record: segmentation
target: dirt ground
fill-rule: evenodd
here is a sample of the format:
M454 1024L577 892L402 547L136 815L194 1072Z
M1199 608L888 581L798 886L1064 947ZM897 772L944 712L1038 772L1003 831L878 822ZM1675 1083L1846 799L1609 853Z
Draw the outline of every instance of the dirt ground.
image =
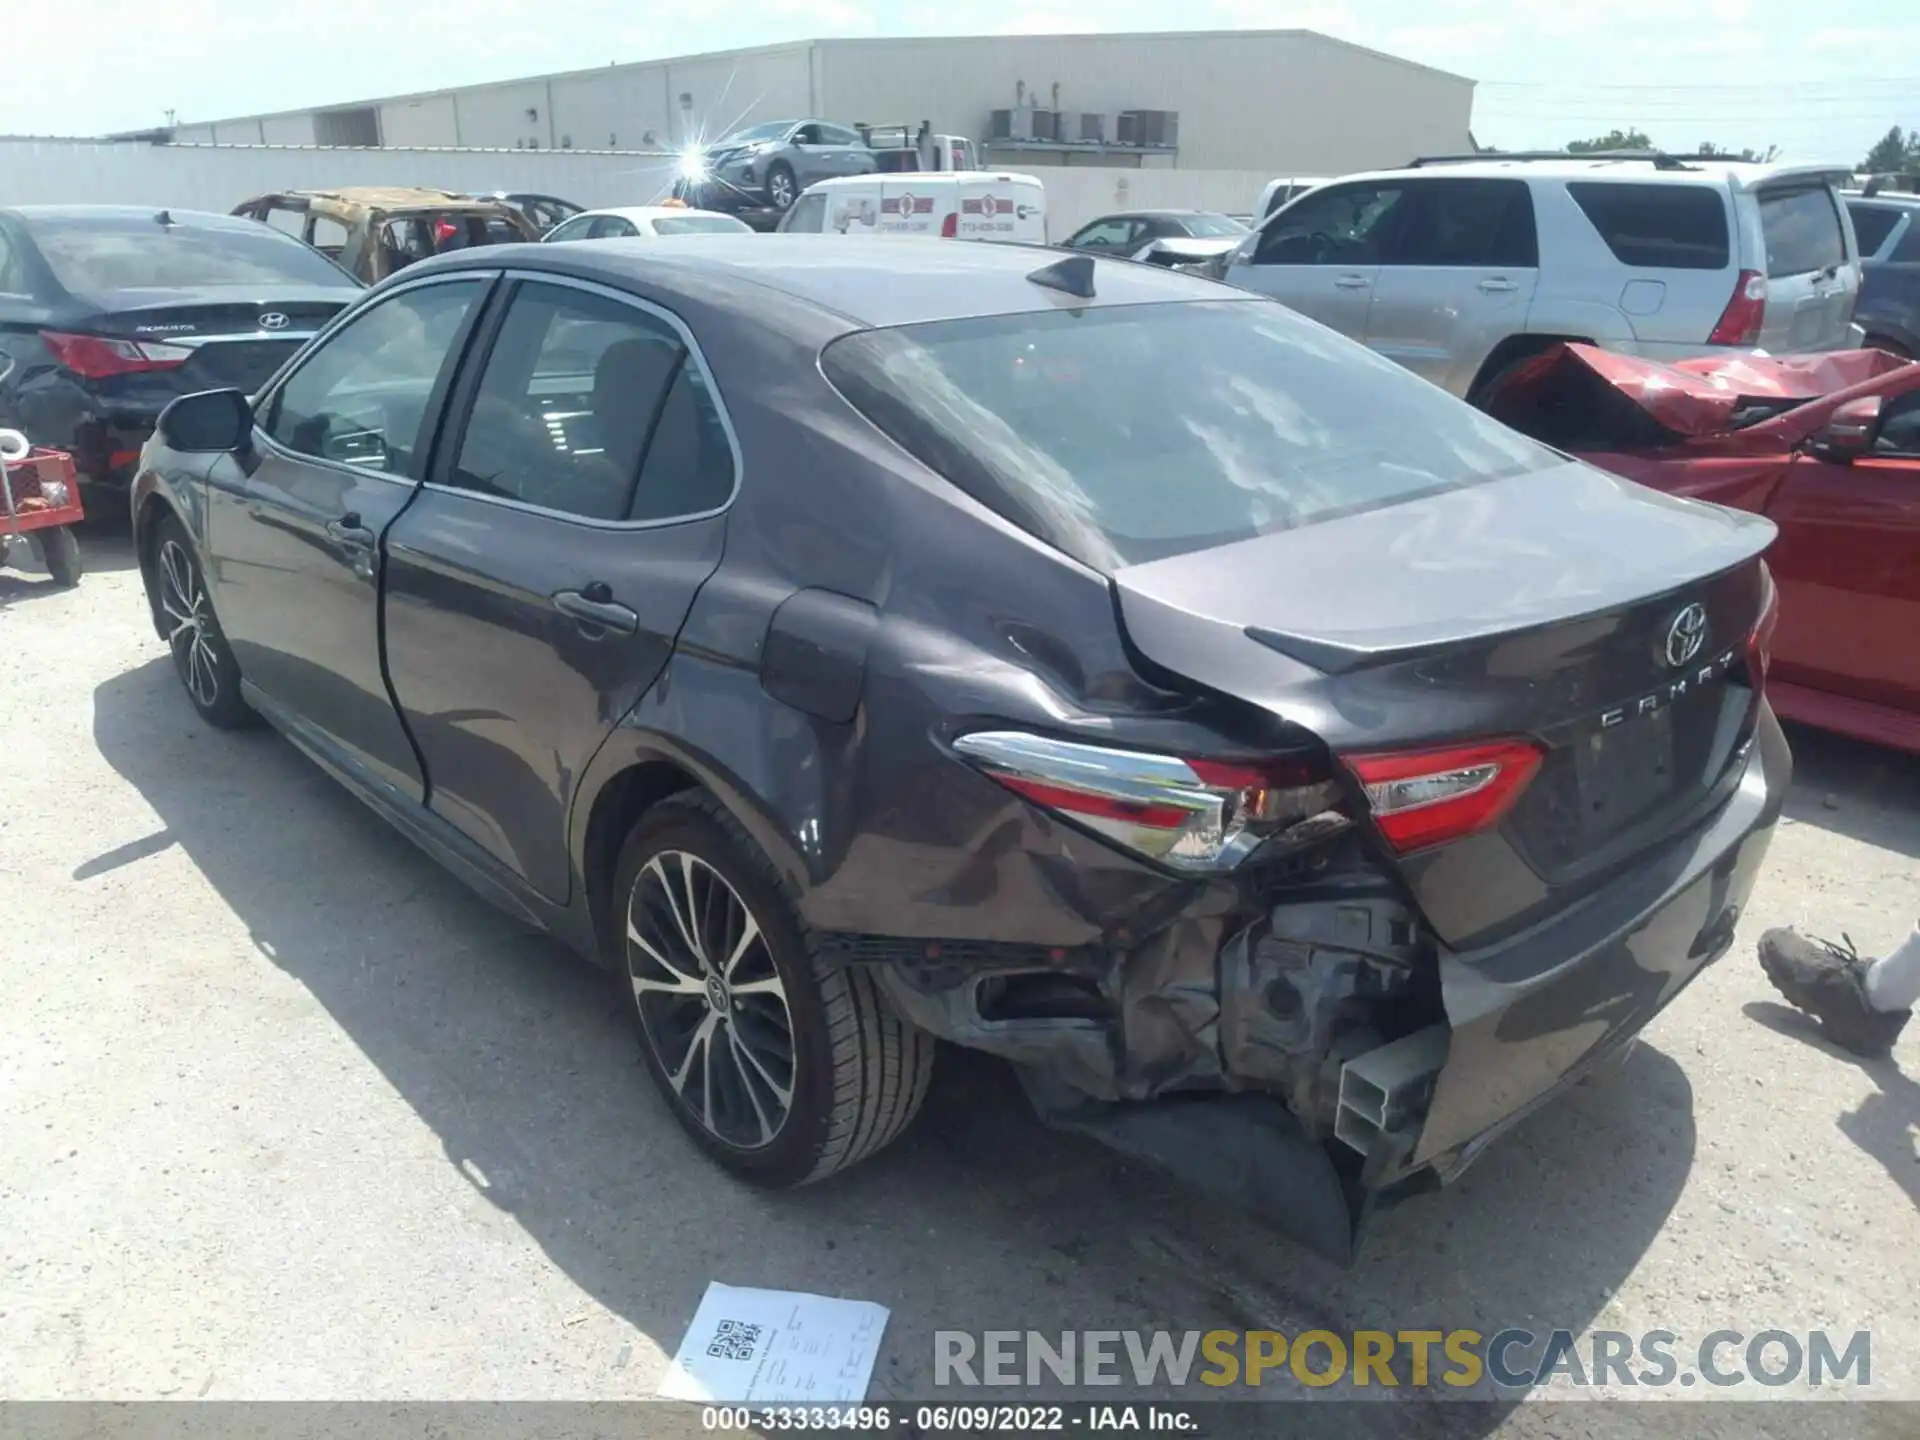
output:
M892 1308L872 1397L928 1398L936 1329L1434 1328L1717 1331L1872 1331L1872 1395L1920 1397L1920 1025L1909 1030L1892 1062L1860 1063L1822 1044L1772 995L1752 957L1762 927L1798 922L1879 950L1902 937L1920 910L1920 767L1910 758L1796 730L1797 785L1736 948L1659 1019L1624 1068L1528 1120L1451 1189L1383 1215L1358 1266L1344 1273L1164 1179L1034 1123L1004 1072L971 1057L944 1055L929 1108L902 1143L856 1171L800 1193L768 1195L731 1183L697 1156L648 1085L617 988L484 905L271 732L218 734L193 716L145 616L124 538L88 536L89 578L73 593L14 569L0 580L0 1387L7 1398L629 1398L650 1395L709 1279L867 1298ZM1589 1434L1576 1402L1558 1405L1377 1406L1379 1433ZM1656 1406L1631 1406L1646 1433L1670 1433Z

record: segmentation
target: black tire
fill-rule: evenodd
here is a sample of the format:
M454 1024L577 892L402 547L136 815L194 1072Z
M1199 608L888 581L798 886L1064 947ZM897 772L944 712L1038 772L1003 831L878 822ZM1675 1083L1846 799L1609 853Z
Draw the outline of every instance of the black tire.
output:
M157 525L153 540L154 585L176 672L192 706L210 724L222 729L240 729L258 718L240 694L240 670L215 616L202 571L189 538L177 519L168 516Z
M817 1181L880 1150L902 1132L925 1100L936 1042L897 1014L867 972L822 962L770 862L724 807L705 793L688 793L649 810L626 839L617 865L613 926L646 1066L679 1123L711 1159L741 1178L772 1188ZM682 920L682 902L703 942L695 951ZM785 1016L788 1063L781 1065L780 1012ZM749 936L732 903L750 917L758 936ZM709 950L731 956L708 965L698 958ZM782 1079L788 1099L780 1110Z
M33 537L40 559L57 585L66 588L77 586L84 574L84 565L78 541L70 526L58 526L35 532Z
M785 161L775 161L769 166L766 184L769 203L776 211L784 212L790 208L799 195L793 169Z

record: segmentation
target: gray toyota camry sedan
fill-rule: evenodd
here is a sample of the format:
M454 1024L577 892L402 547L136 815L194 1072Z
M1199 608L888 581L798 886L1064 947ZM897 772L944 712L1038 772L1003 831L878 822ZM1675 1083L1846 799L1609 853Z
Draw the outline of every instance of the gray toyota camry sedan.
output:
M217 390L174 401L144 454L132 499L146 594L190 704L215 727L265 719L488 899L626 978L647 1066L689 1135L726 1170L776 1186L818 1179L887 1145L922 1104L938 1039L1004 1056L1041 1114L1252 1206L1320 1249L1349 1258L1368 1209L1459 1173L1495 1134L1613 1056L1730 943L1780 808L1791 762L1763 693L1774 604L1764 520L1653 493L1531 443L1389 362L1270 301L1182 274L1039 249L884 238L707 236L476 250L419 264L365 294L253 397Z

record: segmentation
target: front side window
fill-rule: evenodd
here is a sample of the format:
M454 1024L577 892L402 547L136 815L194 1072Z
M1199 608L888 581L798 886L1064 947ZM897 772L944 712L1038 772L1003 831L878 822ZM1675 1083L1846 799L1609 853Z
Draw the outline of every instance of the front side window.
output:
M485 366L449 480L459 488L589 520L665 519L714 508L731 488L732 460L712 397L679 334L664 319L613 298L565 286L527 281L517 289ZM720 500L701 504L718 483ZM721 446L711 448L708 418Z
M1109 218L1094 222L1078 232L1066 242L1068 248L1092 250L1124 250L1129 248L1129 241L1139 228L1136 222L1121 218Z
M469 313L488 283L479 277L424 286L394 295L362 312L322 342L269 400L261 425L278 445L308 457L414 477L419 437L428 404Z
M594 239L629 238L639 234L633 223L621 216L605 215L594 221L587 237Z
M1888 238L1899 219L1901 211L1892 207L1850 203L1847 208L1854 228L1860 255L1864 258L1872 258Z
M810 192L802 195L792 206L779 228L786 233L820 233L824 228L827 200L825 192Z
M1844 263L1847 254L1839 214L1831 191L1823 185L1760 192L1759 205L1766 252L1767 274L1770 278L1788 277L1826 270Z
M1246 233L1249 227L1227 215L1213 214L1199 214L1186 217L1183 223L1184 234L1201 238L1225 238Z
M1035 535L1102 572L1565 463L1558 456L1376 354L1269 302L1250 299L1042 311L857 332L825 347L824 372L855 407L923 464Z
M1720 191L1704 185L1595 182L1569 182L1566 189L1618 261L1627 266L1662 269L1723 270L1731 264L1727 206Z
M818 137L817 143L836 146L861 146L865 143L857 132L828 124L822 124L815 127Z
M1375 265L1383 261L1386 242L1396 224L1404 190L1399 184L1360 184L1330 188L1308 197L1267 222L1252 262L1256 264L1317 265Z

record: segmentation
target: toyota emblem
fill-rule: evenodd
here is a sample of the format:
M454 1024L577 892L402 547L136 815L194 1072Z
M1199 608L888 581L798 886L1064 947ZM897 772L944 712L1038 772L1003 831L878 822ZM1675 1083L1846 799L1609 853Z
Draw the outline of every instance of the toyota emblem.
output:
M1693 603L1684 608L1671 622L1665 641L1665 659L1670 666L1677 667L1687 664L1702 650L1707 637L1708 623L1706 611L1700 603Z
M261 314L258 318L258 325L263 330L275 331L285 329L289 323L289 317L283 312L268 312Z

